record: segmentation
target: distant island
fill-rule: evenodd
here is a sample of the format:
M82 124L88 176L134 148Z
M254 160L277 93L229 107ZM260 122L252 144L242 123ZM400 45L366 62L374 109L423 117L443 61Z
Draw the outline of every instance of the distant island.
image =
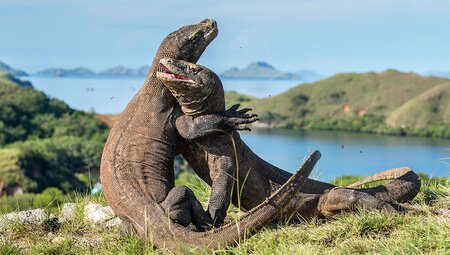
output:
M38 72L33 75L39 76L56 77L143 77L147 75L150 66L143 66L136 69L128 68L121 66L117 66L97 73L87 68L83 67L78 67L73 69L53 68L46 69Z
M249 64L246 68L241 69L234 67L220 74L221 78L234 79L261 79L282 80L302 80L302 77L298 74L287 72L281 71L276 69L271 65L265 62L255 62Z
M150 67L148 66L143 66L139 68L135 69L125 67L121 66L117 66L110 69L108 69L97 74L100 76L106 76L113 77L126 76L130 77L131 76L140 76L142 77L147 75L149 71Z
M76 67L78 68L71 69L55 68L51 68L40 71L35 74L37 76L44 76L63 77L74 77L72 76L81 77L89 77L94 76L97 74L96 73L89 69L84 67Z
M0 62L0 73L4 73L12 75L17 77L24 76L28 76L28 74L24 71L16 69L15 69L1 61Z
M322 79L325 78L325 77L321 75L316 73L316 72L308 70L300 70L294 73L298 75L302 78L303 81L308 82L314 82Z
M300 70L296 72L287 72L278 70L273 66L266 62L254 62L242 69L234 67L220 74L220 78L231 79L249 79L272 80L301 80L305 82L314 82L324 78L324 77L310 70ZM145 77L148 73L150 67L146 65L136 68L131 68L119 65L117 66L100 72L96 72L86 67L66 68L48 68L32 74L33 76L46 77L77 77L82 78L105 77ZM0 72L10 74L17 77L24 76L29 76L29 74L21 70L15 69L0 61Z
M255 79L278 80L302 80L308 82L316 81L323 78L321 76L312 71L306 70L302 70L295 73L281 71L276 69L271 65L265 62L255 62L242 69L239 69L235 67L221 74L220 73L221 78L230 79ZM72 69L54 68L46 69L33 74L37 76L58 77L145 77L149 70L149 66L143 66L135 69L122 66L121 65L96 73L88 68L82 67Z

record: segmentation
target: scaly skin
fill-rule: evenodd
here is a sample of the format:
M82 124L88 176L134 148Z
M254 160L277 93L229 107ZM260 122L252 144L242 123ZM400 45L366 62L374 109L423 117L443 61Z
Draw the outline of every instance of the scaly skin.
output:
M209 43L213 40L217 33L216 23L212 20L206 20L198 24L183 27L166 37L158 50L144 85L128 105L111 130L104 149L101 164L101 177L104 194L109 204L115 212L124 222L123 230L130 224L141 238L145 240L151 239L154 246L167 248L175 252L183 252L190 248L212 248L237 243L246 232L252 232L262 227L273 219L305 182L314 165L320 157L320 152L313 153L298 172L291 177L279 190L236 222L227 224L220 228L204 232L196 232L183 227L191 221L197 220L197 228L206 228L203 224L207 219L196 219L204 216L203 208L198 208L198 202L187 189L175 187L173 167L174 158L182 141L175 129L174 122L181 112L172 95L156 77L157 71L161 71L159 60L164 57L172 57L196 62ZM221 123L232 124L230 130L238 125L228 118L221 116L211 121L217 120ZM205 125L216 126L206 121Z
M180 60L168 58L163 58L160 62L164 68L164 72L158 72L157 77L171 92L180 104L181 108L185 114L177 118L176 125L178 132L185 138L193 141L203 149L208 152L208 164L211 170L211 177L212 181L208 212L212 219L213 223L217 227L222 225L231 199L231 193L234 188L238 190L238 185L233 186L237 167L234 147L231 134L232 130L227 133L223 132L213 132L222 128L218 127L212 127L205 128L204 121L199 121L204 115L213 114L218 114L232 118L241 116L242 120L241 124L248 124L257 120L256 115L245 114L246 110L236 112L234 108L225 112L225 104L222 98L224 94L220 79L210 70L199 65ZM246 129L245 127L239 128L237 129ZM215 101L220 103L211 103Z
M225 105L223 90L220 80L212 71L202 66L171 59L166 59L161 61L170 72L184 76L184 80L172 79L166 75L158 76L177 99L182 109L186 115L177 119L177 128L183 137L193 141L185 146L182 154L202 179L213 187L217 181L217 176L222 173L217 173L218 165L216 155L231 157L229 138L225 136L215 136L208 141L207 137L198 140L195 134L204 134L191 123L204 114L209 113L223 114ZM284 216L293 219L302 219L313 216L330 216L339 212L363 207L370 210L397 211L389 202L402 202L412 199L420 189L420 181L415 173L408 169L394 176L395 180L388 184L366 189L353 189L337 187L333 185L309 179L303 189L284 211ZM249 210L261 202L282 184L291 174L276 167L264 161L251 151L240 138L237 132L232 132L237 151L238 157L239 174L237 178L239 182L238 186L243 188L239 204L237 191L233 195L233 204L238 204L245 210ZM212 189L211 197L228 192L230 186L222 185L220 189ZM215 204L217 212L228 207L227 201ZM189 133L184 126L191 126ZM243 109L241 113L250 109ZM210 216L215 217L212 211Z

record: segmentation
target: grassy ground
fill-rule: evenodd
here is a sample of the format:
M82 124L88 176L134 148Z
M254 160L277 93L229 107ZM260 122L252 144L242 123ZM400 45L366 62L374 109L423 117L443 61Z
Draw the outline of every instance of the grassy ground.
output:
M345 213L329 220L315 219L299 224L289 224L282 222L272 224L257 234L242 241L236 247L227 247L222 250L214 251L193 251L198 254L354 254L366 253L375 254L450 254L450 218L441 213L445 210L450 210L450 180L443 178L424 181L422 189L420 193L413 202L416 212L396 215L362 211L354 213ZM13 225L6 231L0 232L0 254L160 254L167 254L166 250L154 250L151 244L142 243L136 236L119 237L116 229L108 229L100 227L94 227L82 220L83 208L86 203L93 201L107 204L102 196L77 195L73 200L79 204L76 220L62 224L59 228L50 226L34 227ZM178 180L178 184L184 184L192 188L201 201L206 205L209 189L201 180L191 175L182 174ZM231 206L227 220L234 220L238 213L236 208ZM351 178L342 178L338 181L344 184L347 179L351 182Z

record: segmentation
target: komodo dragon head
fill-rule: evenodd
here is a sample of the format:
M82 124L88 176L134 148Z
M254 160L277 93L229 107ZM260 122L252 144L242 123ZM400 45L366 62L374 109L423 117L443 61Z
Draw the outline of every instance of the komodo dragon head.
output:
M163 71L157 72L157 76L176 98L181 107L183 112L187 115L197 116L206 113L213 113L225 111L224 93L221 81L215 73L209 69L203 66L191 63L186 61L169 58L164 58L160 60L160 64Z
M216 21L211 19L205 19L199 23L185 26L170 34L163 40L156 55L155 61L159 61L160 58L167 57L176 57L178 59L182 59L196 63L206 48L218 34L218 30ZM158 66L155 62L153 66Z

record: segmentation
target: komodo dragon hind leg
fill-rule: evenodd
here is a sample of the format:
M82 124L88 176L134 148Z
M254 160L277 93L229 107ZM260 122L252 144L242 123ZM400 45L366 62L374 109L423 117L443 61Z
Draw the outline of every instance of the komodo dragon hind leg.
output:
M342 187L337 187L332 189L322 196L319 201L318 208L319 214L327 217L339 213L343 211L350 211L355 209L360 208L367 210L374 210L388 212L393 213L399 211L388 203L376 198L369 194L359 191L355 189L351 189Z
M388 180L396 179L401 177L412 171L410 168L406 167L402 167L400 168L395 168L379 172L370 176L363 178L360 180L347 186L349 188L354 188L359 187L366 184L372 183L377 181Z
M186 227L192 222L198 231L202 231L209 230L212 225L212 220L210 215L205 212L201 204L197 199L192 191L188 188L184 186L177 186L171 189L166 198L161 204L162 207L172 221Z
M212 220L208 213L205 212L201 204L190 189L184 186L176 186L169 192L165 200L161 202L161 206L171 220L185 227L192 223L193 223L197 230L202 231L211 229L212 224ZM119 235L121 236L135 234L137 233L132 224L127 218L121 218L122 222L119 226Z
M128 219L120 217L121 218L121 222L118 229L119 236L123 236L136 234L137 233L132 224Z
M403 203L408 201L414 198L420 190L421 184L420 178L408 167L403 167L401 168L395 168L383 171L367 177L359 181L348 186L348 188L354 188L359 186L377 181L384 180L393 180L385 184L373 187L367 188L362 188L358 189L358 190L371 195L378 199L389 202Z
M397 204L391 204L391 203L407 201L415 196L420 188L420 181L417 176L410 168L403 167L386 170L364 178L346 187L339 187L332 189L327 193L322 196L319 202L318 209L321 214L325 216L330 216L341 211L352 210L358 208L363 208L367 210L379 210L389 212L398 212L412 210L406 206ZM385 185L379 185L373 188L355 189L353 188L383 180L395 180Z

